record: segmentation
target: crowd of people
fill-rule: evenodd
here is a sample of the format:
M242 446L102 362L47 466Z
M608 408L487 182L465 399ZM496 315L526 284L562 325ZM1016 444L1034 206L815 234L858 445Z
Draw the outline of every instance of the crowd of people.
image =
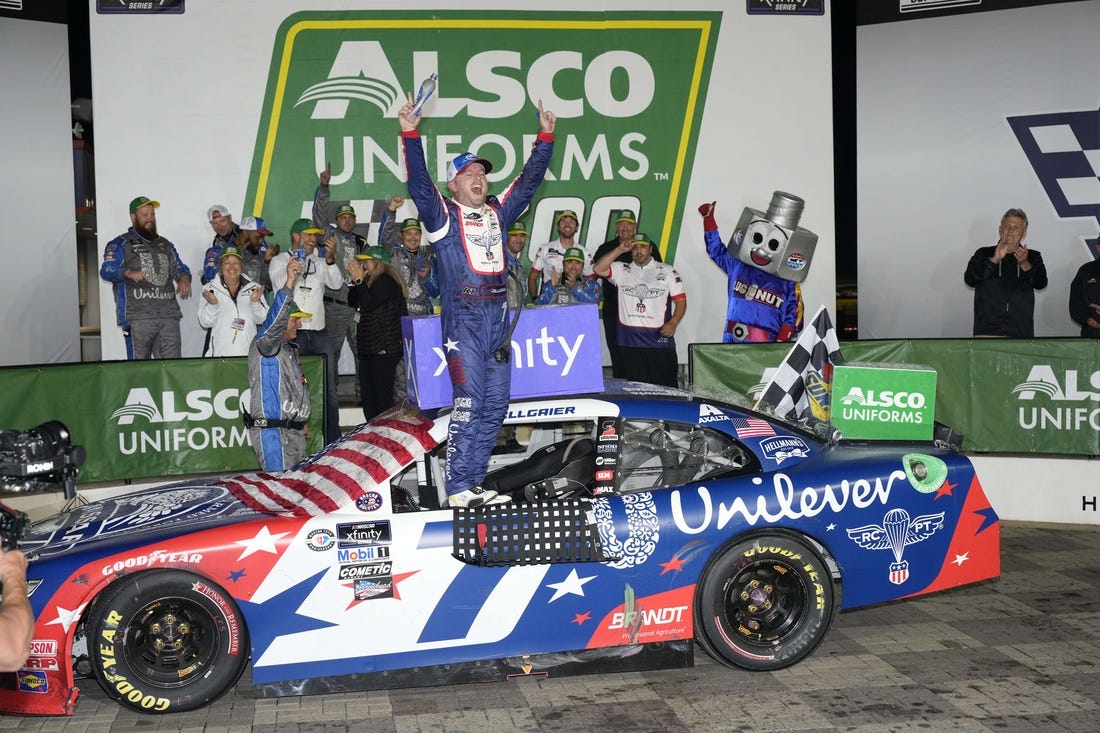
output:
M333 205L329 189L331 170L322 170L314 196L313 216L292 223L288 251L265 239L272 234L261 217L249 216L236 223L225 205L212 205L207 213L214 236L203 262L199 322L206 332L203 356L249 356L253 407L246 419L263 467L290 465L305 454L302 433L311 410L298 356L323 355L326 363L324 440L340 438L336 365L345 340L356 358L357 392L367 421L406 398L401 318L432 314L439 302L448 368L455 396L450 443L457 452L449 486L464 504L493 501L479 493L479 478L509 397L507 350L509 314L524 307L600 302L612 376L674 387L679 383L675 333L688 308L685 287L677 271L661 260L659 244L640 231L634 210L617 212L614 237L589 254L576 239L581 220L573 210L558 211L554 221L557 238L537 246L525 272L528 231L520 217L536 193L552 151L553 115L540 109L540 133L528 164L499 200L489 194L490 161L467 152L454 159L448 169L449 200L440 193L424 166L416 113L399 116L409 178L409 195L422 219L398 217L406 196L390 197L375 246L356 231L356 210L349 204ZM156 226L157 201L141 195L129 203L131 228L107 244L100 276L114 284L116 311L129 359L180 358L180 300L191 295L191 271ZM1035 291L1047 287L1047 272L1040 253L1025 244L1028 222L1022 209L1009 209L1001 219L997 244L979 248L968 263L963 280L974 289L974 336L1032 338ZM802 326L802 296L795 283L767 284L776 279L742 263L719 238L713 203L700 206L707 254L729 278L730 316L725 341L787 341L795 337ZM1070 312L1085 337L1100 337L1100 261L1080 268L1070 287Z

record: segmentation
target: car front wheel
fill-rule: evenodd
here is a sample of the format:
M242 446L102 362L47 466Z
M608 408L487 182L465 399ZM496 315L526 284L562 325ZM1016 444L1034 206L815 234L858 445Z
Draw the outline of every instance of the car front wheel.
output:
M814 651L826 635L838 605L829 569L821 557L809 544L793 535L771 534L745 539L723 550L711 560L697 587L696 606L697 633L701 644L716 660L728 666L761 671L781 669L797 663Z
M208 704L234 686L244 669L250 652L248 635L239 609L231 596L196 574L177 570L153 570L123 578L96 599L85 623L94 675L107 694L122 705L143 713L186 712Z

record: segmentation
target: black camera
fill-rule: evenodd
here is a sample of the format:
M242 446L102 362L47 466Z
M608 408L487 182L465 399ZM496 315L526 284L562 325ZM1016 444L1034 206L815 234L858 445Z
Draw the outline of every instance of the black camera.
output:
M86 452L83 446L73 446L69 432L65 425L56 421L50 421L24 431L0 430L0 492L28 492L63 486L66 498L71 499L75 497L75 475L86 459Z
M18 544L24 533L28 518L23 512L13 509L0 502L0 549L6 552L18 548Z

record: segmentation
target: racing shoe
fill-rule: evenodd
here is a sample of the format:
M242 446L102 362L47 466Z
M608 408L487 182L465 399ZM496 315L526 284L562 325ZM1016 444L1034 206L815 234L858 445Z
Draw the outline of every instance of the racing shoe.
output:
M510 496L498 494L495 490L485 489L479 485L465 491L449 496L450 507L460 507L475 508L480 506L506 503L512 501Z

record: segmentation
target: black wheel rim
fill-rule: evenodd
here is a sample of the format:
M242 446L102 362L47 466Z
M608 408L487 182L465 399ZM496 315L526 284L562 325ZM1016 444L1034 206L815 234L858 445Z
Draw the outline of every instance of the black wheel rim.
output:
M743 568L731 579L724 596L720 619L732 635L748 644L770 647L799 628L806 614L809 589L805 585L801 569L779 560L759 560Z
M190 600L179 598L165 598L150 602L136 613L126 628L124 652L128 663L135 674L148 682L163 688L185 686L194 674L202 674L211 667L218 653L219 637L211 615L202 605Z

